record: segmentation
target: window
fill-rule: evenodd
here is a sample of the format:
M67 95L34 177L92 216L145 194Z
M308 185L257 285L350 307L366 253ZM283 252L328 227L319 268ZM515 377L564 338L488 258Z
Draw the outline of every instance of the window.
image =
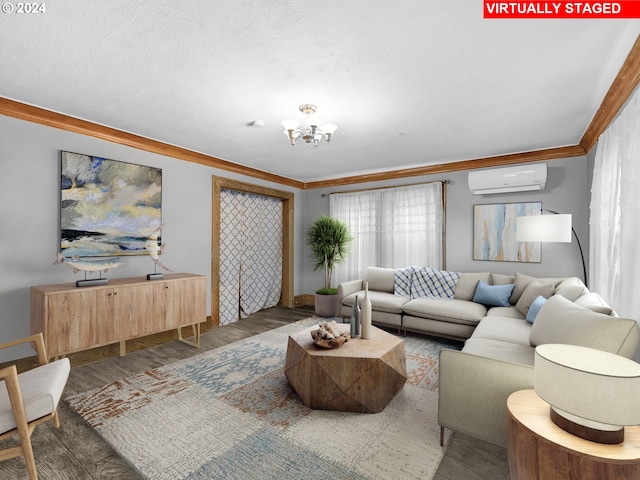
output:
M336 268L336 283L363 277L368 266L396 268L414 265L443 268L443 256L444 206L443 194L444 188L442 182L430 183L403 187L334 194L330 194L330 215L346 223L354 239L351 245L351 252L344 263Z

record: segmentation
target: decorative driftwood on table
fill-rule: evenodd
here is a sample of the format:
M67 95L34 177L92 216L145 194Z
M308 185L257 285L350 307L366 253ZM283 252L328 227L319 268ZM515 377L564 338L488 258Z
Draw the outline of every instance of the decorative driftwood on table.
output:
M322 338L320 334L320 330L312 330L311 335L316 345L323 348L339 348L352 337L347 333L342 333L339 337L330 339L326 339Z
M312 330L310 332L315 344L320 347L325 348L340 348L350 337L349 333L342 331L340 327L337 324L335 320L323 320L318 323L318 329Z

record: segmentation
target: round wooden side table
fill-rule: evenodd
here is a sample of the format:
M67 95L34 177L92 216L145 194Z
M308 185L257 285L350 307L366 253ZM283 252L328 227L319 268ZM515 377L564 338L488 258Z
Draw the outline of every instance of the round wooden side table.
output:
M640 480L640 426L625 427L625 437L623 443L612 445L600 444L582 439L566 432L554 424L550 419L549 404L545 402L532 390L520 390L510 395L507 401L507 423L509 468L512 480Z

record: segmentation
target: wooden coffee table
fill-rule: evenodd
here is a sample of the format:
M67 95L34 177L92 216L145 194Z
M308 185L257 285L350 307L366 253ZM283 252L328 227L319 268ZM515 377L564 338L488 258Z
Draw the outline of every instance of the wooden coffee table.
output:
M315 346L310 331L317 328L317 324L294 335L289 336L286 357L285 374L291 386L308 408L316 409L371 413L377 413L383 410L389 402L405 384L407 378L404 340L373 326L371 339L352 338L341 347L336 349L326 349ZM349 325L338 324L343 331L348 331Z

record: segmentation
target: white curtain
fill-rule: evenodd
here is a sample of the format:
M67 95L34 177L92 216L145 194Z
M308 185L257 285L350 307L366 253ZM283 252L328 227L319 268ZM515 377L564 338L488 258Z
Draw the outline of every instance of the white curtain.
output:
M607 300L620 315L640 320L640 296L637 291L637 287L640 283L640 249L638 243L640 236L640 94L638 89L615 120L600 137L598 142L594 166L590 212L590 266L589 283L590 289L597 292Z
M330 195L330 215L346 223L354 239L351 245L351 251L344 264L336 267L334 284L353 279L363 277L368 266L396 268L414 265L441 268L443 263L442 241L443 237L443 202L441 181L426 184Z
M257 311L277 305L281 295L282 273L282 201L275 198L223 189L220 194L220 325L228 324Z

